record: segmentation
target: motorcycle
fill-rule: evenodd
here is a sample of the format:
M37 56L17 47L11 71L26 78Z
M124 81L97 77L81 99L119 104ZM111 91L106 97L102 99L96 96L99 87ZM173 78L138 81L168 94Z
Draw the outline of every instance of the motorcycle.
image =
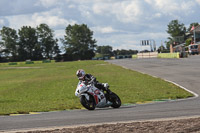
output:
M101 108L108 107L110 106L114 108L119 108L121 105L121 101L117 94L114 94L116 93L110 91L109 94L102 91L94 86L94 83L91 83L87 85L83 82L81 82L77 87L75 93L76 96L80 98L80 102L82 105L84 107L89 110L94 110L96 107ZM109 84L105 83L103 84L109 86L107 85Z

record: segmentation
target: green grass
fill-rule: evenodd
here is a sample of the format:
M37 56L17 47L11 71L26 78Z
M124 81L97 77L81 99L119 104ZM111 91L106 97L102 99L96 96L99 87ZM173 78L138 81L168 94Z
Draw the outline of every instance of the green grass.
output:
M0 65L0 115L4 115L9 114L48 111L71 109L78 109L82 108L78 98L74 94L78 81L78 80L75 74L78 68L82 68L88 73L92 74L96 77L98 81L103 82L108 82L110 85L110 89L115 92L119 95L123 103L134 103L141 102L150 101L158 99L173 99L190 97L193 95L170 83L164 81L158 78L154 78L148 75L143 74L101 61L77 61L75 62L52 63L34 64L22 64L10 66L8 65Z

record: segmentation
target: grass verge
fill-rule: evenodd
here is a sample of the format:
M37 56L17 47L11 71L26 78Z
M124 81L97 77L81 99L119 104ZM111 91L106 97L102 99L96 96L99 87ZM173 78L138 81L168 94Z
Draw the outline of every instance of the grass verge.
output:
M53 63L35 64L22 64L15 66L11 67L7 65L1 66L0 64L0 115L13 114L33 112L38 112L59 110L72 109L78 109L82 108L78 98L74 94L78 81L78 80L75 74L78 69L82 68L88 73L92 74L96 77L98 81L103 82L108 82L110 85L110 89L119 95L123 103L134 103L141 102L150 101L158 99L170 99L185 98L193 96L193 95L180 88L176 86L171 83L166 82L158 78L155 78L145 74L143 74L101 61L76 61L74 62Z

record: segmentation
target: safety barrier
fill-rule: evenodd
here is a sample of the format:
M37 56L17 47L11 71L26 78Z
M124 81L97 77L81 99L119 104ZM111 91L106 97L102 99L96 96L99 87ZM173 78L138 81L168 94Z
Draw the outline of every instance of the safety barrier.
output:
M139 53L137 54L137 58L157 58L158 56L158 52L148 52L146 53Z
M10 62L4 63L0 63L0 66L15 65L19 65L26 64L36 64L49 63L55 63L55 60L45 60L41 61L32 61L18 62Z
M133 59L138 58L137 54L133 55L132 56Z
M158 54L158 58L180 58L180 53L178 52L176 53L160 53Z

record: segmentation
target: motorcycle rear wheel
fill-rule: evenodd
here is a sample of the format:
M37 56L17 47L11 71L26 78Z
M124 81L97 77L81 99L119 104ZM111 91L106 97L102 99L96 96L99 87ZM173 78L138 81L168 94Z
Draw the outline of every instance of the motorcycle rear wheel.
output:
M110 95L110 100L113 104L110 106L114 108L119 108L121 105L121 101L117 94L113 93Z
M94 97L93 99L90 95L90 99L88 101L85 96L81 96L80 99L80 101L82 105L83 106L87 109L90 110L94 110L95 108L96 107Z

